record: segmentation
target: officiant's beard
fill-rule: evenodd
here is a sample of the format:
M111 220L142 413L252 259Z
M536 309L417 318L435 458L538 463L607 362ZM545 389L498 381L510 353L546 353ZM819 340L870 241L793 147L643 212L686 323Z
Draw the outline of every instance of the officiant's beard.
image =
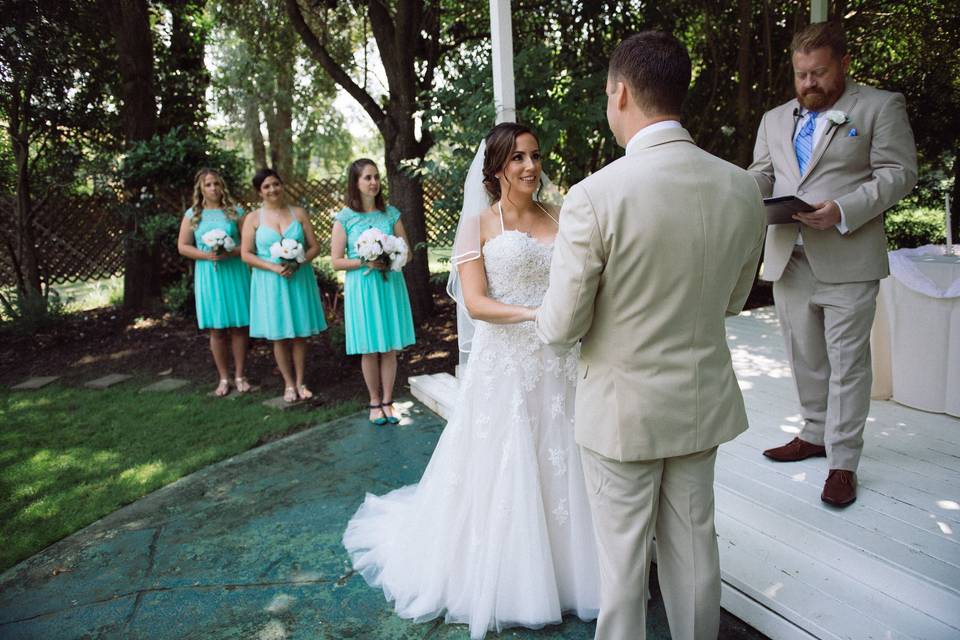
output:
M830 107L838 101L845 89L845 78L841 73L838 80L832 86L819 86L809 89L802 93L798 93L798 101L802 107L810 111L820 112Z

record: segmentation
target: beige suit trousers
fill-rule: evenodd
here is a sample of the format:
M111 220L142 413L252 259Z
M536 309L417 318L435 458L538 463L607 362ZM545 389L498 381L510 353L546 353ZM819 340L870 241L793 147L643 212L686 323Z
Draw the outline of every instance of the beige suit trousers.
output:
M584 474L597 536L601 578L600 610L595 638L599 640L643 640L646 636L647 587L649 580L651 539L656 533L658 574L672 638L676 640L716 640L719 628L721 587L718 550L714 521L714 471L717 448L682 456L654 460L618 462L581 446Z
M825 283L815 277L802 249L798 247L791 257L780 279L774 282L774 298L794 376L805 423L799 436L803 441L826 446L829 468L856 471L863 446L863 430L869 410L872 379L869 337L874 317L879 282Z

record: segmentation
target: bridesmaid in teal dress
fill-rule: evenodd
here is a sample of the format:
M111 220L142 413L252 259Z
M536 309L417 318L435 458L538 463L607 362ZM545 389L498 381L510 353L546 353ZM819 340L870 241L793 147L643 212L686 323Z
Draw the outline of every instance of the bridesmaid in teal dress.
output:
M361 354L361 368L369 395L370 422L379 425L400 422L393 409L393 389L396 377L398 351L415 342L414 327L408 294L402 272L389 270L389 265L362 262L356 252L356 241L366 229L376 228L385 233L407 239L400 217L400 210L387 205L381 189L380 177L376 164L371 160L363 158L351 163L348 172L346 207L336 214L332 232L331 253L333 268L347 271L344 288L346 348L347 354Z
M251 389L244 372L248 341L250 270L240 259L240 239L239 224L244 210L234 205L223 179L215 170L204 168L196 173L192 208L187 210L181 222L178 238L178 250L180 254L195 261L194 276L194 290L198 325L200 329L209 329L210 347L219 377L219 382L214 393L220 397L227 395L230 389L228 369L229 353L232 349L234 364L234 384L237 391L243 394ZM222 229L233 242L233 249L215 251L202 241L203 236L213 229Z
M278 174L270 169L260 169L253 178L253 185L263 200L261 207L247 216L243 226L241 253L243 260L253 268L251 288L250 336L273 340L274 355L285 384L283 399L288 402L311 399L313 395L304 382L307 347L306 338L319 333L327 328L318 288L311 262L321 251L309 218L302 208L288 206L284 200L283 183ZM304 261L289 263L271 255L271 246L285 239L291 239L300 243L304 251Z

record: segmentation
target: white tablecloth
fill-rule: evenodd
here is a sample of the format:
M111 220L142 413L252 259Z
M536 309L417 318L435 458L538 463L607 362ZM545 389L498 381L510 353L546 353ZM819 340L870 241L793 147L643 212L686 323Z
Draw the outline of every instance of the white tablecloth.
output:
M960 417L960 256L944 256L943 247L928 246L917 249L904 249L890 253L891 276L881 281L877 302L877 312L871 337L874 377L872 395L875 399L892 399L907 406Z

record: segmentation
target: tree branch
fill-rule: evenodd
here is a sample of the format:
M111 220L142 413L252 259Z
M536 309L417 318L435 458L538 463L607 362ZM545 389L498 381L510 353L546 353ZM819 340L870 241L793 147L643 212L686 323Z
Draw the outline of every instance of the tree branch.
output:
M311 53L333 80L351 95L371 117L382 134L387 121L385 113L372 97L365 90L355 83L339 64L335 61L307 24L300 8L297 0L284 0L293 26Z

